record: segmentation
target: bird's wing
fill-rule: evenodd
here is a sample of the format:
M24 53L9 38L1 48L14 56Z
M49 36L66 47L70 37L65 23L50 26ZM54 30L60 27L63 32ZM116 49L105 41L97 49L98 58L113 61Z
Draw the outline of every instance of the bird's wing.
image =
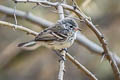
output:
M64 41L67 37L67 30L59 26L53 26L55 27L51 27L46 29L41 32L40 32L38 36L36 36L35 41Z

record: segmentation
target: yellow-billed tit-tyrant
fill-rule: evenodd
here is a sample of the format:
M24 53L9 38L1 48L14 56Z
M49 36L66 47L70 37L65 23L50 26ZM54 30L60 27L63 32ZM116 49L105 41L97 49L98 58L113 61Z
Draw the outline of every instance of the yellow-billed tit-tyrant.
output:
M60 20L53 26L45 29L40 32L33 40L26 42L18 44L18 47L30 47L31 45L38 44L41 46L42 46L56 50L61 50L65 48L69 48L74 42L74 41L76 38L77 31L81 30L80 29L78 26L78 25L74 19L70 18L65 18L61 20Z

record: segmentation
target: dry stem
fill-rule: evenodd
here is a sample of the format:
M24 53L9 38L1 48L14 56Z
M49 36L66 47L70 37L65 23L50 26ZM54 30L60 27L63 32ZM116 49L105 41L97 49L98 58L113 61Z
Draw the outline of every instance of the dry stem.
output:
M72 64L75 64L80 70L84 71L84 73L88 76L90 80L99 80L94 76L96 75L92 74L90 71L89 72L87 68L86 68L81 64L73 57L68 53L66 53L66 57L71 61L74 63Z
M65 56L66 51L63 50L61 53L62 57L64 58L60 60L60 67L58 76L58 80L63 80L63 78L65 70L65 60L62 60L65 59L66 59ZM64 19L64 15L63 8L60 3L58 6L59 7L57 7L60 20Z
M103 34L100 32L92 22L92 21L84 16L84 14L78 14L80 19L82 18L84 20L85 24L87 24L90 29L94 32L102 45L104 51L103 55L105 55L109 61L110 63L115 76L115 78L116 80L120 80L120 72L115 60L113 58L110 52L105 39L104 38ZM80 11L80 9L78 6L76 6L79 11ZM82 12L78 12L80 13ZM77 4L76 3L76 5L77 5Z
M26 32L27 34L31 34L35 36L39 34L38 33L25 27L13 24L3 21L0 21L0 25L6 27L8 27L20 30Z
M107 58L109 62L110 63L115 76L115 78L116 80L120 80L120 72L115 60L113 58L110 52L105 39L104 38L103 34L100 32L92 22L92 21L84 16L84 14L79 14L79 18L82 18L84 20L85 24L87 24L90 29L94 32L102 45L104 51L103 56L104 54ZM80 8L77 6L76 6L78 10L80 11ZM76 2L75 4L77 5ZM81 12L81 13L82 13L83 12ZM80 12L79 12L79 13L80 13Z

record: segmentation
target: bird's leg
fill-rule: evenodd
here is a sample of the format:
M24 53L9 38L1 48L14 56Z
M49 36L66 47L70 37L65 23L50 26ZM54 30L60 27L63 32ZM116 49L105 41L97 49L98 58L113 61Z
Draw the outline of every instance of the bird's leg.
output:
M62 53L63 49L66 53L68 52L67 48L63 48L61 51Z
M64 49L60 50L53 50L61 59L59 61L62 59L63 60L65 61L66 59L62 56L64 55L60 54L63 50Z
M63 60L64 58L64 62L66 60L64 56L64 55L61 54L64 50L66 54L68 52L67 49L68 48L64 48L60 50L59 49L59 53L62 57Z

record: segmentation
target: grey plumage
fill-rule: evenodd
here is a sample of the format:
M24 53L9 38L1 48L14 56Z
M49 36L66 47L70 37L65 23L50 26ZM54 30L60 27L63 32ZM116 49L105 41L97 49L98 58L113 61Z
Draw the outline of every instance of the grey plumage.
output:
M70 18L66 18L64 19L59 21L52 27L47 28L40 32L35 38L35 39L29 42L22 43L17 46L22 47L28 47L34 44L41 44L39 45L44 46L48 48L57 49L67 48L71 46L76 38L76 34L78 26L76 22L74 22L76 21Z

